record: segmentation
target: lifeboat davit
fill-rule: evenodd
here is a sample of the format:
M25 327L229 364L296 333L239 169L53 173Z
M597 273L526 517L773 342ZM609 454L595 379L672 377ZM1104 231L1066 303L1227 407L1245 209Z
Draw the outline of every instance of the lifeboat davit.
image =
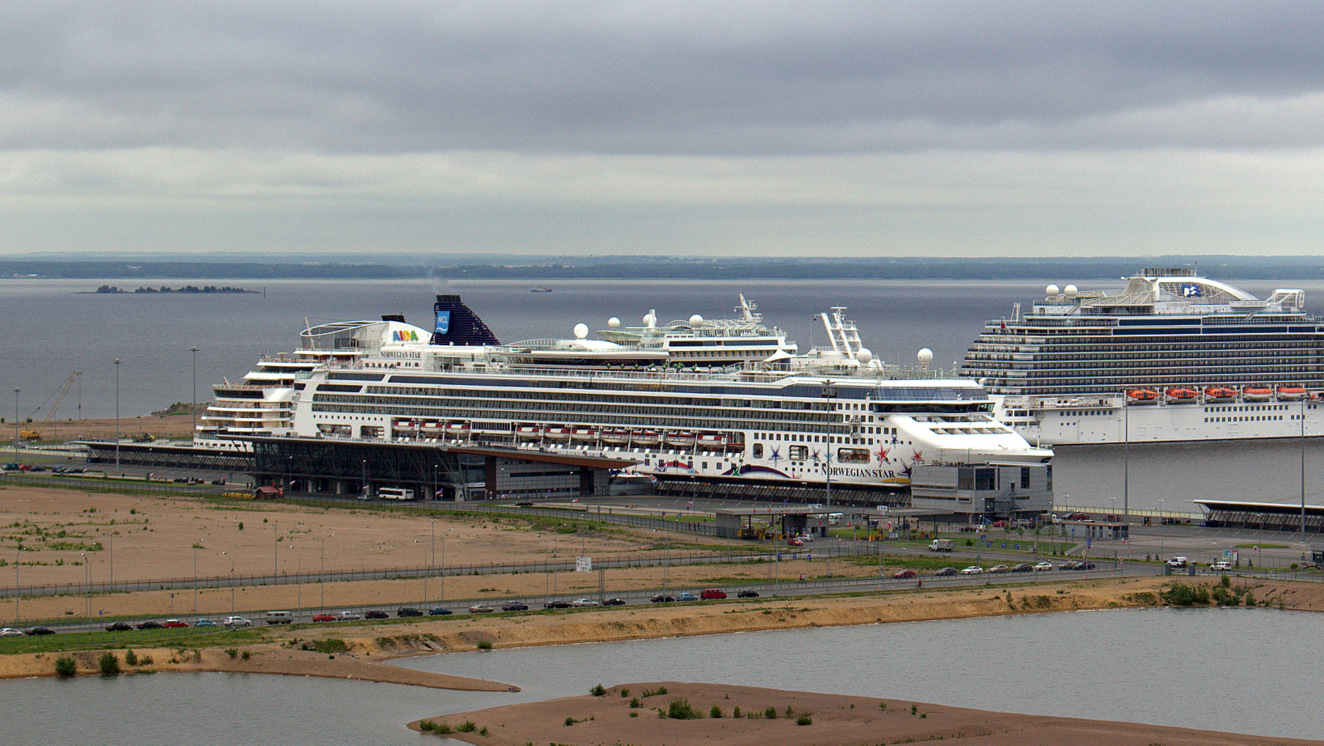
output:
M1244 401L1251 402L1262 402L1271 400L1273 396L1273 389L1261 386L1247 387L1242 390L1242 396Z
M1159 393L1151 389L1134 389L1126 391L1126 399L1129 404L1155 404L1159 398Z
M1233 401L1237 393L1235 389L1228 387L1212 387L1204 389L1204 395L1207 402L1216 403Z
M1198 400L1199 392L1191 388L1174 387L1165 390L1165 401L1170 404L1188 403L1192 403Z

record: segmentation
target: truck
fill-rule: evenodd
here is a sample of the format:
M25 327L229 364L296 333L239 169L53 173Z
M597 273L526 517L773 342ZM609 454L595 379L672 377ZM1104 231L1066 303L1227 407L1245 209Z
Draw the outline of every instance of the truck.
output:
M949 539L934 539L928 547L928 551L943 552L948 552L953 551L955 544L953 540Z

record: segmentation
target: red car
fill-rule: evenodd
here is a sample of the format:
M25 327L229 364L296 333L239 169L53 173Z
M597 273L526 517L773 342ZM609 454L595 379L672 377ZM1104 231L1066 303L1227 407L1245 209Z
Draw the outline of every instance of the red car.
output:
M704 600L718 600L727 598L727 594L723 590L714 588L701 590L700 598Z
M185 628L189 626L187 623L177 619L169 619L164 622L162 626L166 628Z
M331 622L336 621L336 617L334 615L327 613L319 613L312 618L313 622Z
M911 569L904 569L894 573L892 577L895 579L912 579L917 576L915 571Z
M804 545L803 541L798 538L792 538L788 540L788 545L791 546L799 547Z

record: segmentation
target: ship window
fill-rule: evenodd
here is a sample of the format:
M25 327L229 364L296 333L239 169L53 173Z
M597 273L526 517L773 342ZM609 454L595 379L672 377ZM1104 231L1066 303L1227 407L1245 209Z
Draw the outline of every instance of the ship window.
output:
M752 457L756 459L761 459L763 456L763 443L754 443L752 449Z

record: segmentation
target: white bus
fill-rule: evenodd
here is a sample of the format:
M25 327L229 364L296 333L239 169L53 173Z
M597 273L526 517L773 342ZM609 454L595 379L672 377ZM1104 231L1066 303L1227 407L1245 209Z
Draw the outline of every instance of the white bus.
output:
M412 489L402 488L383 487L378 489L377 494L379 498L396 500L411 501L415 499L415 494Z

